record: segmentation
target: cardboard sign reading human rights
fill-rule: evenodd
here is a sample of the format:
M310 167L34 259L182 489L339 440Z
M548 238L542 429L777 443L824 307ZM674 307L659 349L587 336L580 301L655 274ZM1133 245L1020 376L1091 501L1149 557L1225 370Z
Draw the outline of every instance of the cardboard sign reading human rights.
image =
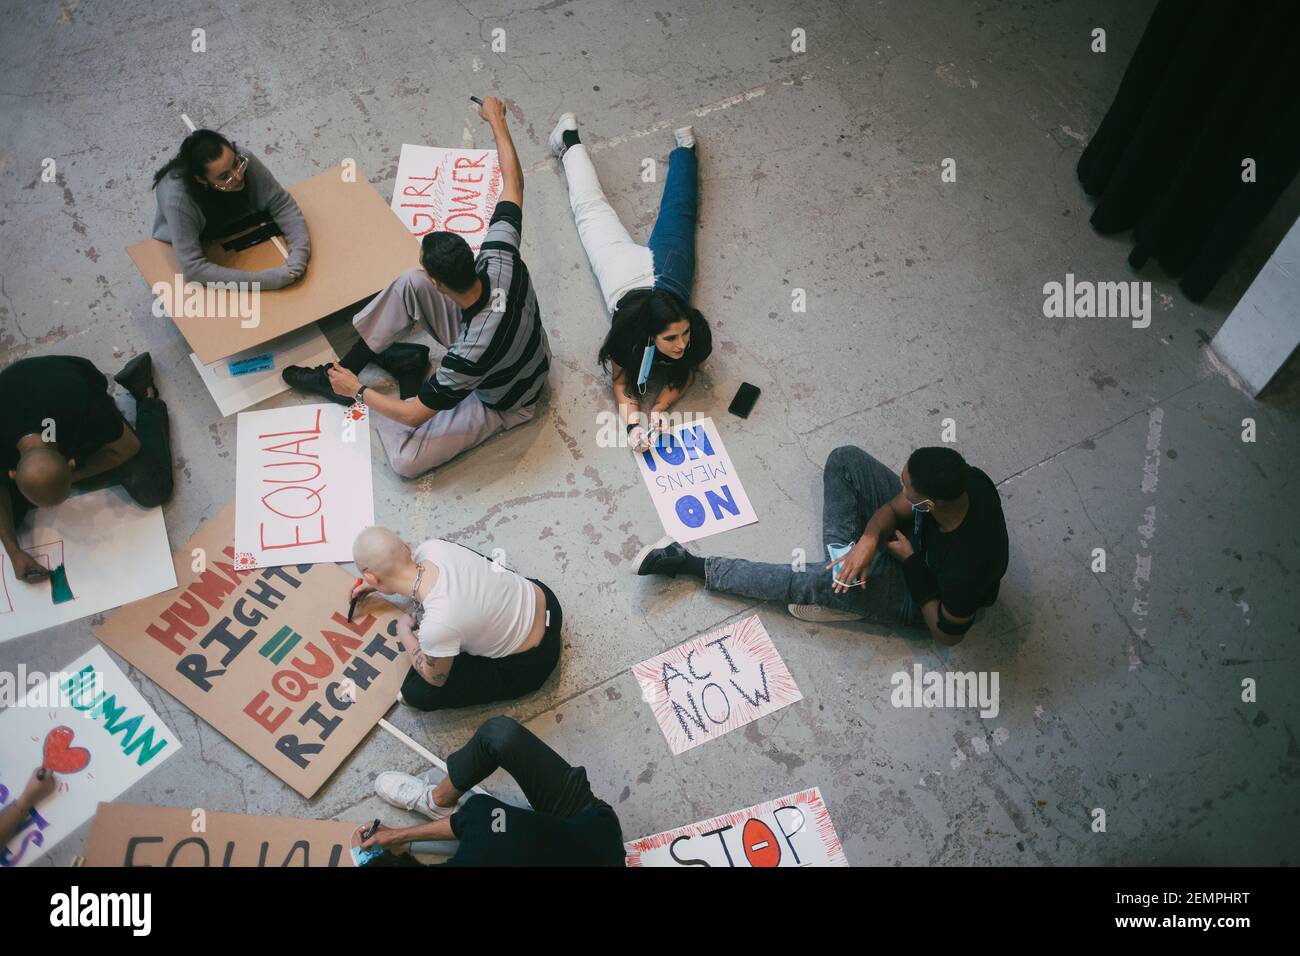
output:
M408 666L396 636L396 608L379 598L369 598L358 606L352 622L345 617L353 578L333 564L305 564L242 571L234 566L234 506L227 506L173 556L179 588L121 608L96 632L99 638L301 794L310 798L394 703Z
M452 149L404 144L401 150L391 207L414 236L421 237L433 231L451 232L462 236L476 255L479 251L501 191L502 177L496 149Z
M697 823L656 834L625 844L628 866L640 867L699 866L763 867L849 866L818 787L806 790Z
M756 522L757 517L711 418L703 418L676 426L659 438L651 450L636 455L640 471L667 534L680 542L687 542Z
M170 315L201 363L208 364L269 341L334 313L376 293L403 272L418 265L419 243L395 216L361 169L349 161L287 188L301 209L310 236L311 254L306 273L287 287L271 291L240 288L238 283L186 283L171 244L150 238L127 248L127 252L156 296L155 315ZM205 255L215 264L251 272L283 266L286 259L270 240L240 251L227 252L219 241L205 245Z
M56 791L29 812L0 856L0 866L27 865L39 859L91 817L100 801L112 800L182 748L180 742L103 648L96 646L64 669L59 684L32 689L19 705L7 708L0 716L0 805L6 806L19 797L34 771L41 766L55 773Z
M240 413L237 419L235 565L240 570L298 563L351 561L353 542L361 530L374 523L374 514L369 427L365 404L343 407L329 402Z
M350 839L359 824L328 820L312 820L156 806L101 803L96 813L84 853L85 866L132 867L353 867Z
M645 699L649 704L675 756L801 699L802 695L757 615L752 615L733 625L725 625L632 667Z

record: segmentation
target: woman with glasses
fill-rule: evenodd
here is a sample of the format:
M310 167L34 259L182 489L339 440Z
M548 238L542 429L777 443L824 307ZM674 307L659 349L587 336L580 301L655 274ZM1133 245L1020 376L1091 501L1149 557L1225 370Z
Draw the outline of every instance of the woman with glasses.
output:
M307 227L297 203L254 155L239 149L221 134L202 128L185 137L176 155L155 174L153 186L157 202L157 210L152 237L172 244L186 282L259 282L263 290L280 289L303 275L311 252ZM260 271L247 271L220 266L206 258L203 243L225 237L256 223L260 215L270 215L284 235L289 253L285 265Z

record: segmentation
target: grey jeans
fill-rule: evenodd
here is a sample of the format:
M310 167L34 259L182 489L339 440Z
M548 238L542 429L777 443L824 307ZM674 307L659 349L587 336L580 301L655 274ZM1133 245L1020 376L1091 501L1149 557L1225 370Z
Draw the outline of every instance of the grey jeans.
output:
M808 555L805 569L797 572L790 563L763 563L735 558L706 557L705 562L705 584L707 589L758 599L779 601L790 604L812 604L863 615L867 621L888 625L916 625L924 622L919 610L912 601L900 565L882 547L873 560L865 586L852 588L841 594L833 592L831 571L824 567L829 560L824 544L850 545L856 541L874 512L901 492L901 480L893 471L857 446L841 446L829 454L823 473L823 548ZM916 547L915 525L910 536Z

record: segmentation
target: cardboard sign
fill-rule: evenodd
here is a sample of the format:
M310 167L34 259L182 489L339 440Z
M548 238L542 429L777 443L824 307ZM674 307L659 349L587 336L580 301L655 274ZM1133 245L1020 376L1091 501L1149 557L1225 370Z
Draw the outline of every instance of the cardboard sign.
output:
M452 149L404 144L401 150L391 207L413 235L420 237L434 231L446 231L461 235L476 255L480 249L501 190L502 176L496 150Z
M191 358L202 380L223 416L229 416L288 389L281 375L284 368L290 365L311 367L334 362L338 359L336 352L316 326L310 325L270 342L205 365L191 352ZM268 361L258 362L264 356L270 356Z
M832 866L845 867L849 865L819 790L816 787L694 824L667 831L625 844L628 866L639 867L681 866L780 867Z
M368 415L366 405L343 406L330 404L300 405L239 414L237 422L235 565L240 570L298 563L351 561L353 541L362 529L374 524L374 512Z
M409 665L395 636L397 611L383 599L369 599L358 606L353 623L346 620L347 598L354 579L335 565L321 564L243 571L234 568L234 507L228 506L178 551L174 559L179 588L121 608L96 632L99 638L301 794L310 798L393 704Z
M118 486L75 496L55 507L33 510L30 530L19 534L20 543L26 552L51 571L63 564L72 599L55 604L50 579L28 583L15 577L14 568L6 553L0 549L0 642L73 621L170 588L176 584L165 526L161 508L145 509L134 503L124 489Z
M0 806L18 799L36 768L43 766L56 773L56 791L31 811L0 857L1 866L27 865L38 859L90 818L100 801L116 797L178 751L182 745L103 648L96 646L65 668L56 688L44 685L29 692L21 705L9 707L0 716Z
M659 438L653 448L636 456L640 471L667 534L683 543L756 522L757 518L711 418L678 425Z
M130 867L353 867L349 841L359 824L328 820L311 820L142 805L100 803L84 852L85 866Z
M129 247L127 251L152 290L160 284L172 292L158 298L202 363L207 364L272 340L377 293L401 273L418 265L419 243L395 216L359 168L338 166L289 187L307 224L312 251L305 275L283 289L258 293L255 319L244 317L249 293L195 284L187 291L171 244L150 239ZM226 252L217 241L204 247L209 260L236 269L255 271L284 265L285 257L268 241L238 252Z
M632 670L640 685L643 699L649 702L675 756L801 699L802 695L756 614L735 624L721 627L634 666Z

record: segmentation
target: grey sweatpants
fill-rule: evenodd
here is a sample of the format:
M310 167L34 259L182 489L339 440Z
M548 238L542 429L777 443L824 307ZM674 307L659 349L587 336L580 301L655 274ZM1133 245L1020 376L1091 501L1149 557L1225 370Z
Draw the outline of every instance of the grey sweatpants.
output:
M841 446L829 454L823 473L823 548L808 555L805 570L795 571L791 563L760 563L738 558L705 557L705 584L708 589L764 600L775 600L791 604L812 604L863 615L867 621L888 625L917 625L924 621L910 597L900 564L881 547L871 565L865 586L852 588L841 594L834 593L825 544L849 545L856 541L874 512L901 492L901 480L889 468L857 446Z
M441 411L415 429L377 414L371 418L393 470L402 477L413 478L486 441L492 435L528 421L535 415L536 405L502 411L486 407L473 392L452 409ZM422 268L414 268L400 275L373 299L353 320L354 328L374 353L381 353L418 322L443 348L450 348L460 336L461 309L449 298L437 290Z

